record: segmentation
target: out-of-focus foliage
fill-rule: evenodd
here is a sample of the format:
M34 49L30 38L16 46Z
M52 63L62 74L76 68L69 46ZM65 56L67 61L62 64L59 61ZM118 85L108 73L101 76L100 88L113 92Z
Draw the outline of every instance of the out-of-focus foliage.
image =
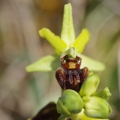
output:
M94 0L73 0L67 0L66 2L63 0L0 0L0 118L4 120L24 120L27 118L36 114L38 110L50 101L56 101L60 95L60 89L54 77L54 72L42 73L34 73L30 74L25 71L25 67L29 64L33 62L46 55L53 53L53 49L46 41L39 37L38 30L44 27L51 29L55 34L60 35L62 23L63 8L64 4L69 2L72 4L73 12L73 17L75 28L76 33L77 31L77 37L79 32L85 27L90 31L91 35L91 39L85 49L84 54L105 63L106 65L106 70L100 74L101 82L100 88L109 87L112 94L110 101L113 109L113 113L110 118L113 120L119 120L120 116L120 80L119 76L120 68L120 51L119 47L120 35L120 0Z

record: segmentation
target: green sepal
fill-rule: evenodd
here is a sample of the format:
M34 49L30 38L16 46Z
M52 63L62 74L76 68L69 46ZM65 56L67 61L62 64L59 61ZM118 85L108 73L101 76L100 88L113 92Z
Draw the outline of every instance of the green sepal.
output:
M83 54L79 55L81 56L82 60L81 68L86 67L88 67L89 71L101 71L105 70L105 65L103 63L93 59L89 57L83 55Z
M39 30L39 33L41 37L46 38L46 39L54 48L57 54L59 55L67 48L67 44L58 36L56 35L48 29L46 28L42 28L44 29Z
M85 96L89 96L95 93L98 87L100 80L97 74L90 74L83 83L79 93L81 97L82 95L82 97Z
M89 116L87 117L98 118L104 118L102 119L108 118L112 111L112 110L108 102L105 100L101 98L95 96L89 97L90 96L85 96L84 98L83 96L84 106L84 111L85 115Z
M39 72L43 71L43 72L47 71L51 71L56 70L59 66L60 68L60 63L59 56L56 54L52 54L54 55L49 55L44 57L37 61L26 67L27 72ZM81 69L82 68L86 66L88 67L89 71L100 71L104 70L105 67L104 64L101 63L97 61L83 55L80 55L82 59ZM74 56L72 57L76 57L73 55L76 55L76 53L74 54L70 53L69 54ZM89 63L91 64L88 64ZM92 64L94 65L91 65Z
M44 57L30 65L26 67L27 72L38 72L45 71L43 72L48 71L52 71L57 69L60 65L59 60L59 56L56 54L52 54L54 55L49 55Z
M69 46L74 42L75 38L75 33L73 24L72 13L72 7L70 3L68 5L67 3L64 7L64 11L63 22L61 34L61 39L63 39Z
M79 53L82 53L84 49L90 38L90 34L88 30L87 29L83 29L82 31L72 45L72 47L75 47Z

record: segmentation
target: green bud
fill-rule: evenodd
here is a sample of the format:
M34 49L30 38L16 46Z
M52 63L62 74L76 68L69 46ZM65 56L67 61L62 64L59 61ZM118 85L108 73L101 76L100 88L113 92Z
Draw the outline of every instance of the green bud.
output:
M89 96L96 92L97 88L99 84L100 79L99 78L97 74L92 74L94 73L90 74L87 78L83 83L79 93L81 97L82 95L82 97L85 96Z
M84 111L85 115L89 116L87 117L97 118L101 118L105 119L106 118L111 114L112 110L108 102L105 100L101 98L93 96L94 97L90 97L86 96L84 97L83 98L84 104L84 108L85 110Z
M57 104L57 109L58 113L62 114L63 115L67 115L76 114L80 112L82 110L83 106L83 102L81 98L77 92L73 90L67 89L68 90L64 90L61 97L58 99Z
M99 97L100 97L106 100L108 100L111 95L112 95L107 87L103 90L98 92L97 92L92 95Z

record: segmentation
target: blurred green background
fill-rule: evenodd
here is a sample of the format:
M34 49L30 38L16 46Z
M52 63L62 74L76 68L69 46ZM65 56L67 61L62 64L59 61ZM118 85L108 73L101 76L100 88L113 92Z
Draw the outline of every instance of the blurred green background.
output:
M42 107L50 101L56 101L60 94L60 88L56 81L54 74L55 71L51 72L32 73L28 73L25 71L25 67L35 61L48 54L54 53L54 51L47 41L39 37L38 30L43 27L47 27L52 30L55 34L60 35L62 22L64 4L71 3L73 8L73 17L76 34L76 36L79 34L82 28L86 28L90 31L91 35L90 41L87 45L83 53L88 56L100 61L106 64L106 70L102 72L98 73L100 75L101 81L99 88L100 90L108 86L112 94L112 96L109 101L113 109L112 115L110 116L111 120L120 120L120 0L0 0L0 120L26 120L26 118L34 116L39 110Z

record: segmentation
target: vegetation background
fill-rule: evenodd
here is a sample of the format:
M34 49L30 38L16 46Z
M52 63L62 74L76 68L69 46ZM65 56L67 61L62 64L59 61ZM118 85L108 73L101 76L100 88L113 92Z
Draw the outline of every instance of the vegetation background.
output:
M42 27L46 27L50 29L58 35L60 35L62 22L64 4L71 3L73 8L73 16L76 34L76 36L79 34L82 28L88 28L91 34L91 38L85 49L83 54L87 55L106 64L106 70L102 72L98 73L100 75L101 81L99 89L102 89L108 86L112 94L112 96L109 101L113 108L113 112L111 116L111 120L119 120L120 116L120 0L0 0L0 120L26 120L26 118L34 116L37 112L42 107L50 101L56 101L60 94L60 88L57 83L55 79L54 72L31 73L27 73L25 70L26 66L46 55L54 53L54 51L47 41L39 37L38 32Z

